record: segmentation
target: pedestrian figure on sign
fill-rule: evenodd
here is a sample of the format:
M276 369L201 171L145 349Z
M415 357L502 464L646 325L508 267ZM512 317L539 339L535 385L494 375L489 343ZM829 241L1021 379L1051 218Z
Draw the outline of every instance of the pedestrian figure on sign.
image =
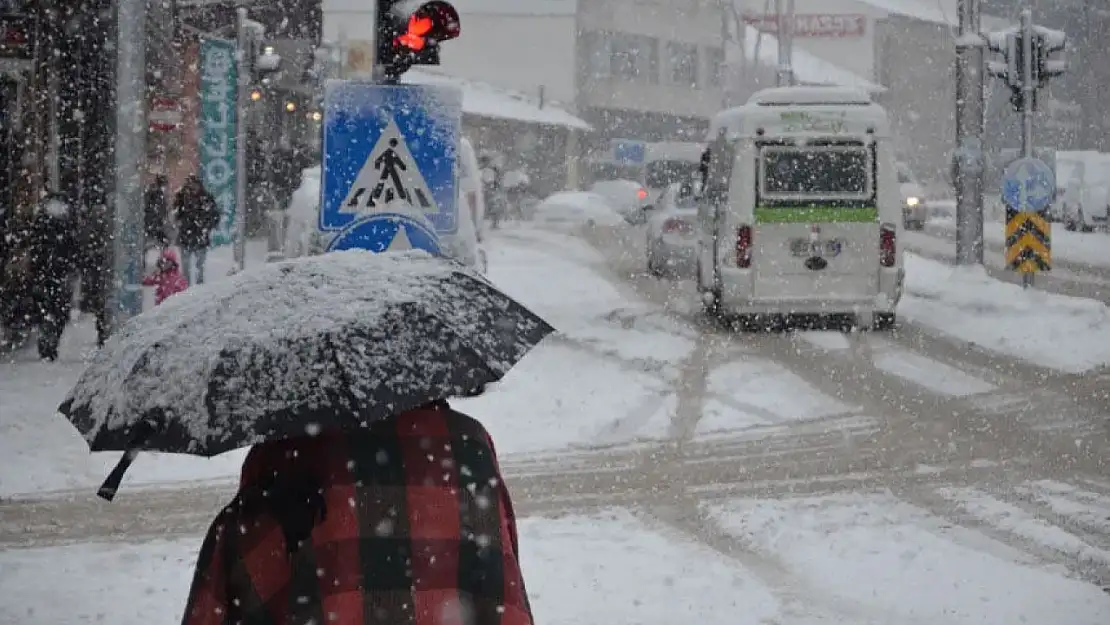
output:
M182 252L182 267L186 280L191 284L202 284L204 280L204 266L212 232L219 224L220 214L214 198L204 187L199 177L195 175L191 175L177 194L175 201L174 212L178 230L178 244ZM196 272L194 280L193 267L194 259L196 264Z
M397 154L395 149L398 144L397 138L390 138L389 147L375 160L374 165L381 173L379 181L372 194L372 201L376 201L382 198L382 194L387 180L392 182L393 186L399 198L408 201L409 199L400 176L400 171L406 171L407 167L403 160ZM384 200L387 204L395 199L392 190L386 192Z

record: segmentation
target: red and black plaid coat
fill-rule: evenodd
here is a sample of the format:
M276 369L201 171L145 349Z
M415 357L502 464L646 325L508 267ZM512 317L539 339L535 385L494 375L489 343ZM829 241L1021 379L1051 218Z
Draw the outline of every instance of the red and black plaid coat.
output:
M476 420L451 410L445 402L404 414L354 434L337 434L263 444L252 448L244 464L239 494L214 520L201 549L182 624L186 625L532 625L533 620L519 564L515 518L490 437ZM283 518L273 499L311 519L301 530L304 540L293 546L296 522ZM303 479L315 486L290 491L290 484Z

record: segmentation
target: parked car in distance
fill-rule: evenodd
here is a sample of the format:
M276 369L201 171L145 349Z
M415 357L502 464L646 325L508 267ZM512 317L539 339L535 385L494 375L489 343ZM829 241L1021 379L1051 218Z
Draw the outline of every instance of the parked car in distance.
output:
M626 221L632 224L642 224L646 222L648 213L652 208L648 191L641 183L631 180L616 179L618 180L603 180L595 182L590 186L589 191L605 198L608 204L614 208Z
M648 272L657 276L690 277L695 273L697 240L696 231L697 208L692 184L675 183L669 186L659 197L658 203L647 219L646 263Z
M896 162L896 174L903 204L903 214L904 228L912 230L922 230L930 213L925 200L923 188L913 175L907 164L903 162Z
M556 193L542 200L535 208L532 220L538 223L575 228L614 227L627 226L625 219L611 206L606 198L593 192L569 191Z

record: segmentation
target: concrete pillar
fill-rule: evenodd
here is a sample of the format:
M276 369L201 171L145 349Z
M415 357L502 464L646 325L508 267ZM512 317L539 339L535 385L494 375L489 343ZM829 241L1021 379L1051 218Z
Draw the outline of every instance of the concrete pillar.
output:
M578 189L580 184L579 167L580 156L579 141L580 130L572 129L568 129L566 140L566 189Z

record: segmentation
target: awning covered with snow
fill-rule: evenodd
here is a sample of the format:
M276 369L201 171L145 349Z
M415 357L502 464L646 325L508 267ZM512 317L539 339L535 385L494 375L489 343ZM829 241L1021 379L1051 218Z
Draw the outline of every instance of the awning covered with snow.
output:
M548 103L541 107L538 101L521 93L497 87L486 83L435 73L425 70L411 70L404 75L404 83L432 85L443 84L458 86L463 92L463 112L470 115L582 130L591 130L590 124L559 107Z
M795 46L793 50L793 71L798 81L807 84L852 87L865 90L870 93L879 93L885 91L885 88L831 62L825 60ZM770 67L776 67L778 63L778 40L774 35L760 32L752 26L747 26L744 38L746 59L756 59L756 42L761 36L763 40L759 47L758 63Z

